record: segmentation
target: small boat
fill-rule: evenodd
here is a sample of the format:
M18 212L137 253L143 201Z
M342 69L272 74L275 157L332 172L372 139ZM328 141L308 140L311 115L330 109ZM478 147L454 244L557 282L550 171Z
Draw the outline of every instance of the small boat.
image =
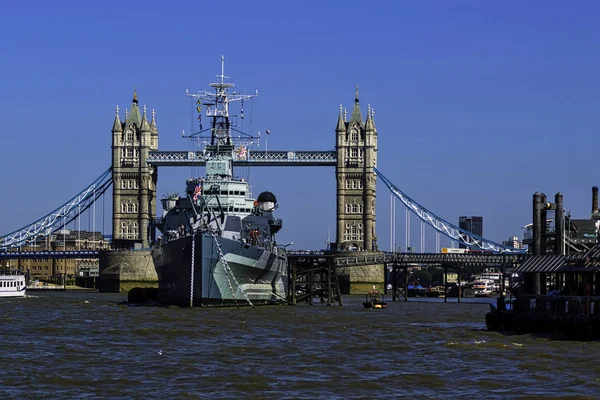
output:
M433 297L437 298L441 297L445 297L445 288L442 286L435 286L427 289L426 294L425 292L426 297Z
M386 308L387 304L384 300L383 294L378 291L374 289L366 294L366 301L362 303L364 307L370 309L379 309Z
M22 271L14 270L0 270L0 298L9 297L24 297L26 290L25 276Z

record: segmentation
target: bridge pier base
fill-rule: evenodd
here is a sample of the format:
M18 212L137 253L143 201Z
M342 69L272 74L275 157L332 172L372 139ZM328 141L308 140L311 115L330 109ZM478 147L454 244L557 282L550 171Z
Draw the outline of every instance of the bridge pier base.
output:
M361 294L363 295L374 289L381 291L384 290L384 264L374 264L370 265L347 267L338 267L336 272L340 283L340 289L342 294Z
M127 292L134 287L158 287L158 277L155 270L150 250L106 250L99 253L99 276L97 280L96 279L98 292Z

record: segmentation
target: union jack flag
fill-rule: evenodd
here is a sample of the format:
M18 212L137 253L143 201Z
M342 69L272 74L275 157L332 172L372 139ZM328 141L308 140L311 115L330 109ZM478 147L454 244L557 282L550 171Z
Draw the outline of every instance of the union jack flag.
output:
M201 196L202 188L201 184L198 184L195 189L194 191L193 198L194 201L197 201L198 197Z
M242 146L241 146L237 149L236 154L237 152L237 158L238 160L242 160L246 159L247 154L247 150L246 147Z

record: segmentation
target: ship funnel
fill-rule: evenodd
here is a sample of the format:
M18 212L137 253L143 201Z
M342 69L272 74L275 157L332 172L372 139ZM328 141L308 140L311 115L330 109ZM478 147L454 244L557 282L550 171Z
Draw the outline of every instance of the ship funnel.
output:
M592 214L596 214L599 212L598 207L598 190L599 190L598 186L593 186L592 189Z

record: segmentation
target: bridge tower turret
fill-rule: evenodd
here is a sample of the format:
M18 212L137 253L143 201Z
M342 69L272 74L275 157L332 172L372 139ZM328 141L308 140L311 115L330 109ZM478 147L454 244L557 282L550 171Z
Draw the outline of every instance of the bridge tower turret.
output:
M148 122L146 114L146 106L143 107L143 113L140 113L135 87L131 110L125 112L125 120L122 124L119 118L118 107L112 131L112 166L113 188L113 248L131 248L137 244L147 248L149 244L149 222L156 212L156 190L157 174L156 167L150 166L146 161L149 151L158 149L158 134L153 111L152 122Z
M337 162L336 170L337 192L337 250L342 251L352 250L363 251L373 251L377 250L375 227L376 176L373 170L377 162L377 132L375 127L373 110L368 106L367 120L363 122L359 101L357 85L355 99L350 121L346 121L345 111L340 105L340 112L336 129L336 140Z

